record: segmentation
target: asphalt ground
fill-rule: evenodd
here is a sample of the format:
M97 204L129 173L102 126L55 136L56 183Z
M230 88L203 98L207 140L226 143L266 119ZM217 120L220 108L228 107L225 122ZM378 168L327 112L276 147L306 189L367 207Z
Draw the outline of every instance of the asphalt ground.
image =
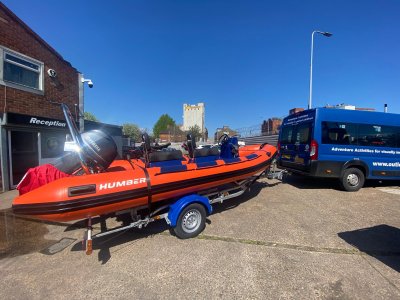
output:
M400 299L400 189L397 182L384 183L372 182L357 193L340 192L336 181L314 180L290 175L282 181L262 179L253 185L250 191L239 197L214 206L214 214L208 217L206 229L195 239L181 240L171 235L164 221L156 222L141 230L135 229L94 240L94 252L88 257L81 249L81 241L84 231L82 222L66 224L48 224L13 216L9 208L10 200L15 196L15 192L0 194L0 299L158 299L206 299L224 298L247 299ZM110 218L107 222L108 227L116 226L121 222ZM95 223L95 231L99 231L101 224Z

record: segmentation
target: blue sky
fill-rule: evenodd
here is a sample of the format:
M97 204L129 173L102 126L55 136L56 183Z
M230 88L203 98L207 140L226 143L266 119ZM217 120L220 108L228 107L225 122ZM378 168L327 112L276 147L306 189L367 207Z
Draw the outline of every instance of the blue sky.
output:
M5 4L88 78L92 79L95 85L93 89L85 88L85 110L93 113L103 122L117 124L132 122L150 130L162 114L167 113L182 124L182 103L206 102L206 126L211 134L222 125L238 128L255 125L270 117L284 117L292 107L306 107L309 94L309 75L311 32L315 29L334 33L332 37L316 36L314 52L313 106L344 103L381 110L386 102L390 112L400 113L400 1L189 1L95 1L5 0Z

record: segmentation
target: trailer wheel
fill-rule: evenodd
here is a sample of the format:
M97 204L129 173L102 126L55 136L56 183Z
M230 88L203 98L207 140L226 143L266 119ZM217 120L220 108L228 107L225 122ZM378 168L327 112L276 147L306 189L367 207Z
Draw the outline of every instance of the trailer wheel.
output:
M180 214L177 223L176 227L174 229L176 236L181 239L186 239L194 237L204 230L205 227L206 213L204 206L198 203L193 203L184 208Z
M342 177L340 178L340 182L343 189L350 192L357 191L364 185L365 179L364 173L359 169L357 168L347 168L343 173Z

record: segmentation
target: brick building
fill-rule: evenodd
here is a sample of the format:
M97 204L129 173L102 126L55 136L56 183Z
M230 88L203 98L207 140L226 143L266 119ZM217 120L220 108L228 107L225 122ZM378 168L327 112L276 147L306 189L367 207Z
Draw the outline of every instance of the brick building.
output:
M159 135L159 140L161 143L170 142L185 142L186 140L186 134L183 132L182 131L176 132L175 133L170 131L161 131Z
M269 135L278 134L279 132L282 121L282 119L278 118L269 118L268 120L264 120L261 127L261 131L262 135Z
M222 135L226 134L230 136L236 136L238 133L234 130L233 130L228 126L225 125L221 128L217 128L215 133L214 134L214 142L217 143Z
M289 110L289 115L290 115L300 112L305 110L302 108L293 108Z
M15 187L27 169L50 161L62 153L66 134L68 129L65 122L60 106L52 104L49 100L66 103L74 114L79 107L83 110L82 82L82 75L77 70L12 12L5 5L0 2L0 116L1 122L0 126L1 142L0 148L1 160L1 169L0 191Z

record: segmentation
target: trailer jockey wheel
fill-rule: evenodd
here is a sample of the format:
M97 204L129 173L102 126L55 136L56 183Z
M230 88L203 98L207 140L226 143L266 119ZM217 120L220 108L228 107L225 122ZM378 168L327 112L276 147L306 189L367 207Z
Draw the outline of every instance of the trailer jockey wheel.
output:
M177 224L175 228L173 228L174 232L178 238L182 239L186 239L190 238L195 237L203 231L205 227L206 215L206 211L203 205L196 203L192 203L182 210L177 221Z

